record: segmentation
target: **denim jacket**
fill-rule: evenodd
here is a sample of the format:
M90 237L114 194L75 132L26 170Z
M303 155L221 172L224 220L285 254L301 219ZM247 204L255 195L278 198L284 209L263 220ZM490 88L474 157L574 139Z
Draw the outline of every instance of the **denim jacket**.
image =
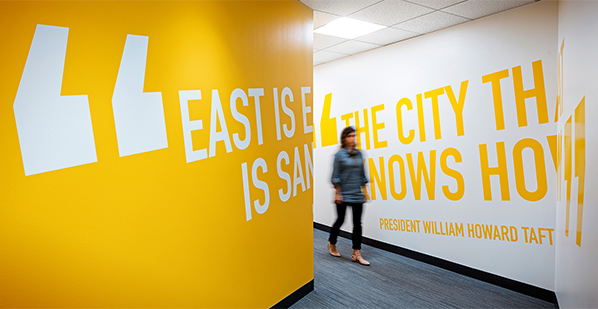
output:
M362 153L358 150L351 154L347 149L342 148L335 154L331 181L333 185L339 184L343 200L343 202L356 203L365 203L365 197L361 188L363 186L369 182L365 175Z

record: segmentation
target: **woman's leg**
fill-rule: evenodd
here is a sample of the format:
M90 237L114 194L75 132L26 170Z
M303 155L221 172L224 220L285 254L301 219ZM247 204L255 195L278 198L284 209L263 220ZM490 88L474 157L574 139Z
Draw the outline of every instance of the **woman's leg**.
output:
M369 266L370 262L362 258L361 254L362 230L361 219L363 211L363 206L362 202L357 204L351 204L352 208L353 218L353 236L352 234L353 250L352 261L357 262L363 265Z
M352 244L353 250L361 250L362 234L362 228L361 219L363 211L363 203L351 203L352 210L353 222Z
M337 242L337 238L340 231L340 228L344 222L347 204L343 203L341 204L336 204L337 216L337 218L331 229L329 239L330 244L335 245Z

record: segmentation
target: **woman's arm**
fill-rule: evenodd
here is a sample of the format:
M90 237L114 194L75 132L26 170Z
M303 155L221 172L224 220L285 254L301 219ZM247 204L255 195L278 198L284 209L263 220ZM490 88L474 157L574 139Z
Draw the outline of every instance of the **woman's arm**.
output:
M361 169L362 185L361 187L364 197L365 202L370 201L370 196L369 198L368 192L366 188L366 185L369 181L365 174L365 162L364 164L365 158L364 160L363 155L360 151L361 159L363 164Z
M340 188L341 180L341 173L340 154L337 152L334 158L333 169L331 180L331 181L335 188L336 193L335 194L335 203L339 204L342 203L342 193Z

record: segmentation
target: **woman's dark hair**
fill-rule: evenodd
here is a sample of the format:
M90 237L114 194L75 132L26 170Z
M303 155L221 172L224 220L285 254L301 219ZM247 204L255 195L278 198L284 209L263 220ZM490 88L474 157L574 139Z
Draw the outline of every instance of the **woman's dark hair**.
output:
M346 142L346 137L351 133L355 132L355 130L353 127L349 126L350 127L347 127L342 131L340 139L341 141L341 148L345 148L347 147Z

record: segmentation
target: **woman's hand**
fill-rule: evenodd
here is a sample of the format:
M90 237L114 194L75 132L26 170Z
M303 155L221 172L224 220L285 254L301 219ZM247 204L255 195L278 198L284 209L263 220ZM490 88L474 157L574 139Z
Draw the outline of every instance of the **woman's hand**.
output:
M364 199L366 203L371 201L368 194L367 190L365 186L362 186L362 190L364 197Z
M337 189L336 191L335 198L335 204L342 204L343 202L343 200L342 196L341 191Z

